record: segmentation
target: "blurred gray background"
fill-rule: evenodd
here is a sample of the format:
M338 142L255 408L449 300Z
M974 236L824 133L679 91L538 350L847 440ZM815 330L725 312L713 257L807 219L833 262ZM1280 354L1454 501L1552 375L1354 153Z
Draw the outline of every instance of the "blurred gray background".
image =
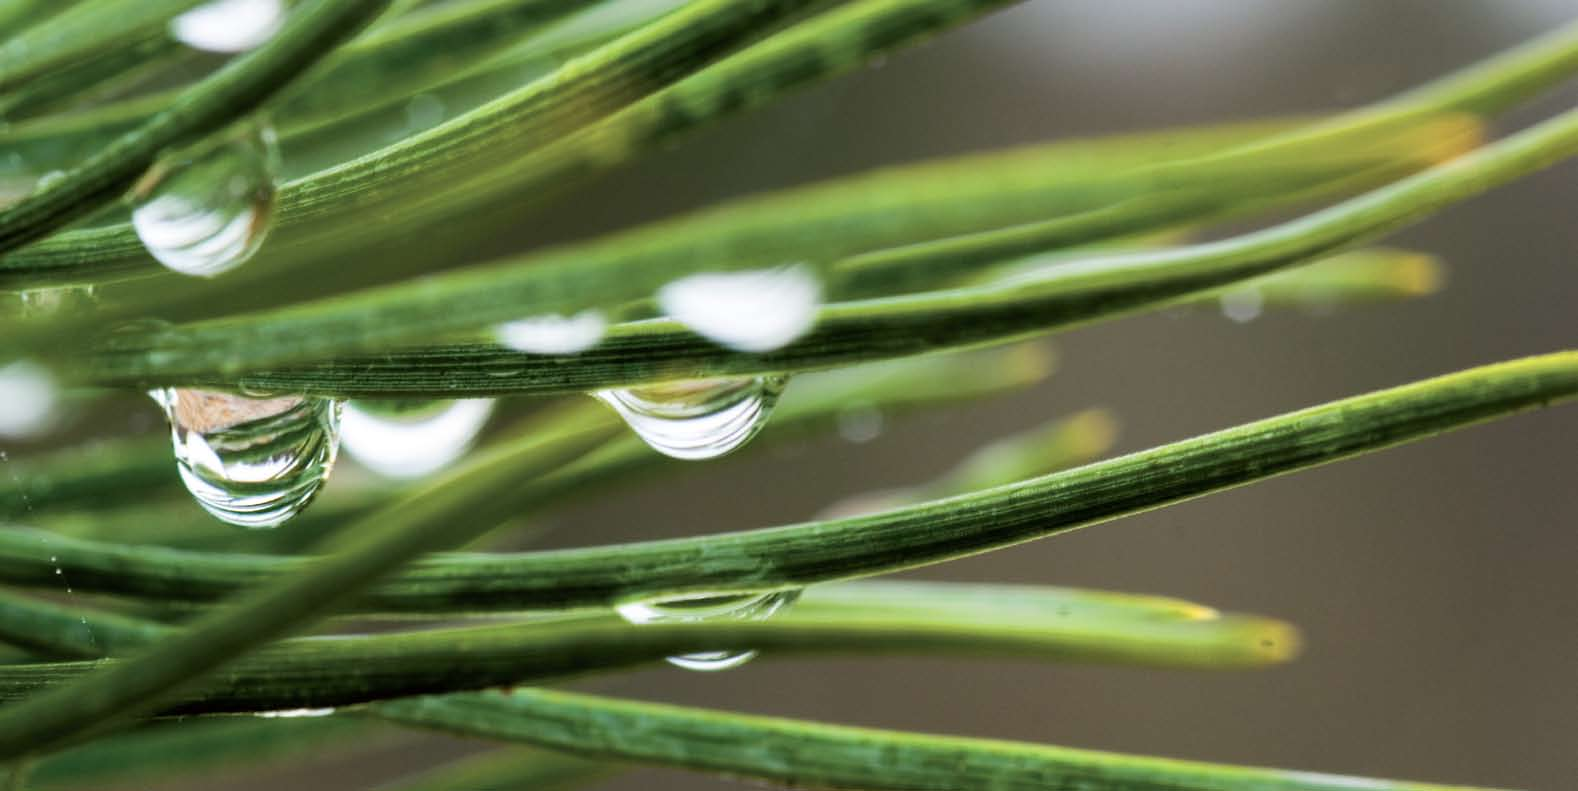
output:
M1578 410L1535 413L924 572L924 578L1080 585L1165 594L1286 618L1304 627L1308 649L1297 663L1267 671L1209 674L929 659L758 661L729 672L702 675L670 667L583 685L612 694L830 721L1315 770L1537 789L1572 788L1578 761ZM1346 108L1389 95L1578 17L1574 0L1034 0L869 69L703 133L639 166L611 176L527 229L539 241L584 236L742 194L914 159L1066 137ZM563 515L555 543L589 544L769 525L803 518L850 492L922 481L983 442L1093 404L1112 408L1124 421L1120 451L1137 449L1334 398L1496 360L1572 346L1578 338L1578 163L1570 163L1440 214L1392 240L1445 257L1452 279L1443 294L1402 305L1349 308L1327 318L1277 311L1240 326L1207 309L1149 315L1059 336L1061 370L1045 386L1001 400L889 421L880 437L862 445L832 437L691 471ZM405 753L353 765L301 768L296 787L366 787L417 756ZM641 769L598 786L607 789L724 789L733 781ZM1509 128L1574 103L1571 91L1509 119Z

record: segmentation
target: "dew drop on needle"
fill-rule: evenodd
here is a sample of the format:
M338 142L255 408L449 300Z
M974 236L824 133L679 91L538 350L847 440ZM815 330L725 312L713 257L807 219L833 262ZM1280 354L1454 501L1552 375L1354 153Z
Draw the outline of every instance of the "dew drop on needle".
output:
M308 506L330 474L339 446L340 403L332 400L299 396L260 398L190 389L167 389L150 392L169 420L176 463L182 481L199 504L213 516L228 523L249 528L276 527Z
M149 254L170 270L191 276L214 277L240 266L255 254L265 239L273 216L279 160L274 132L266 125L254 123L245 125L236 135L162 156L132 191L132 226Z
M345 451L358 462L372 471L391 478L412 478L427 475L445 467L461 457L472 444L492 413L494 401L490 399L467 399L451 401L407 402L395 405L372 402L351 401L345 405L341 420L341 438Z
M632 388L597 391L594 396L613 408L633 431L653 449L674 458L696 460L715 458L743 446L765 426L787 382L785 376L760 376L681 381Z
M617 613L631 624L694 623L740 621L763 621L791 606L800 597L800 591L796 589L755 594L695 595L625 603L617 607ZM701 671L717 671L738 667L757 655L755 650L698 652L668 657L667 662L686 669Z

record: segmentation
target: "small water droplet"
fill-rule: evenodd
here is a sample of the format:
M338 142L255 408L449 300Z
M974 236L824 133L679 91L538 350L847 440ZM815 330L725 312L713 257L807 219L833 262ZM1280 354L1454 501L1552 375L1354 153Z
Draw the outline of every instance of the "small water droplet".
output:
M598 391L595 396L613 408L638 436L655 450L674 458L696 460L715 458L743 446L764 427L787 382L784 376L762 376L683 381L625 389Z
M1252 321L1262 314L1264 303L1264 297L1258 288L1251 286L1230 291L1221 295L1219 299L1220 308L1224 316L1237 323L1246 323Z
M413 133L422 131L437 125L445 119L447 111L444 101L439 97L430 93L421 93L411 98L405 108L405 113L408 131Z
M33 185L33 192L38 193L46 190L65 179L66 175L65 171L57 169L48 171L40 176Z
M432 473L454 462L470 447L492 412L494 401L490 399L426 402L425 408L413 408L398 413L368 408L364 402L352 401L345 405L341 421L341 437L344 449L361 464L373 471L391 478L414 478Z
M793 604L800 597L800 590L772 591L764 594L698 594L666 599L624 603L616 608L619 615L629 623L639 625L665 623L694 623L728 621L763 621ZM700 671L717 671L738 667L756 656L756 650L741 651L710 651L668 657L667 662L683 668Z
M214 277L241 265L255 253L264 240L273 214L279 158L274 131L265 124L248 124L239 134L208 145L162 156L133 191L132 224L147 251L169 269L187 275Z
M205 510L224 522L250 528L276 527L294 516L311 502L332 469L339 443L340 403L329 399L294 396L255 400L234 394L184 389L165 389L148 393L164 410L171 426L172 441L179 473L188 490Z
M499 324L494 329L495 336L502 345L517 351L538 354L576 354L596 346L606 331L606 322L602 314L595 310L587 310L568 317L556 314L533 317Z
M663 286L657 293L658 306L668 315L697 333L724 346L747 352L765 352L780 348L803 335L813 326L821 299L821 285L813 270L804 264L794 264L773 269L691 275Z
M256 712L255 716L262 718L307 718L328 716L336 713L336 709L332 707L326 708L302 708Z
M95 287L91 285L32 289L20 293L21 313L23 317L44 317L58 315L62 310L87 308L95 303L96 297Z
M862 406L841 410L836 417L836 424L839 435L847 441L858 444L866 443L875 439L881 434L883 427L883 415L880 409L870 406Z
M0 437L23 439L41 436L53 428L59 416L57 408L57 388L48 370L32 362L20 361L0 367Z
M284 19L285 10L282 0L210 0L183 13L171 20L169 27L172 36L193 48L211 52L232 53L247 51L264 43L279 29Z

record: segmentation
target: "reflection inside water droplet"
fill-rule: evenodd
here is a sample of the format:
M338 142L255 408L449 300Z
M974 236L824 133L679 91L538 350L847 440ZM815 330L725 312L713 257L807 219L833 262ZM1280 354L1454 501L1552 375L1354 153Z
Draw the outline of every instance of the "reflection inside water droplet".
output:
M213 277L241 265L256 252L266 235L273 211L278 160L277 145L272 129L264 125L248 125L240 134L204 148L174 153L161 158L133 191L132 225L148 252L170 270L189 275Z
M785 376L760 376L681 381L626 389L598 391L595 396L615 409L624 421L653 449L674 458L696 460L715 458L743 446L764 427L787 382Z
M460 457L471 445L492 412L494 401L490 399L468 399L453 401L428 401L402 404L400 409L392 409L385 403L352 401L345 405L341 421L341 436L344 449L363 466L388 477L407 478L423 476L445 467Z
M596 346L606 332L606 321L601 313L595 310L587 310L568 317L557 314L538 316L499 324L494 329L495 336L501 344L517 351L536 354L576 354Z
M173 446L179 474L188 490L205 510L224 522L250 528L274 527L288 520L309 504L331 471L339 443L340 403L328 399L293 396L259 399L230 394L186 389L163 389L148 394L164 409L171 426Z
M171 20L169 27L172 36L193 48L211 52L234 53L253 49L268 40L282 25L285 10L282 0L210 0L183 13Z
M636 625L666 623L694 623L728 621L763 621L793 604L800 596L800 590L783 590L763 594L695 595L658 600L626 603L617 607L618 614L628 622ZM737 667L755 657L756 650L740 651L708 651L669 657L666 661L683 668L700 671L716 671Z
M813 270L803 263L773 269L692 275L662 286L657 295L657 302L664 313L701 335L727 347L749 352L764 352L780 348L800 337L813 326L821 299L821 285Z

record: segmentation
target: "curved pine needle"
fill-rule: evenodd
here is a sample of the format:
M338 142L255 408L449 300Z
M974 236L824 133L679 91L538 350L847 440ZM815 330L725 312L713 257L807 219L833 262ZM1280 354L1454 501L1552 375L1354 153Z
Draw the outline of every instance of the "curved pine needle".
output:
M278 311L108 337L99 352L82 355L81 368L71 374L97 383L136 386L191 383L325 394L426 392L441 387L452 393L562 393L669 380L816 369L1015 339L1166 305L1353 246L1446 206L1578 154L1578 111L1570 111L1475 152L1302 218L1227 240L1157 251L1099 255L1066 263L1023 280L824 306L810 332L775 352L749 353L720 348L673 321L657 320L613 326L600 346L576 355L530 355L483 343L434 347L361 358L351 357L285 370L262 370L273 362L336 354L366 343L394 343L416 331L438 333L526 315L569 313L595 305L601 294L646 291L660 286L666 273L631 267L650 260L633 251L624 258L546 260L519 270L481 270Z
M417 196L419 202L439 192L469 184L479 171L494 169L550 142L698 69L807 7L815 0L766 0L742 4L733 0L701 0L570 61L547 78L533 82L482 107L358 159L281 186L275 230L248 272L271 261L286 263L288 248L275 259L266 259L273 249L287 248L297 226L315 226L321 233L342 233L370 212L388 210L390 201ZM66 233L0 259L0 272L37 285L41 273L52 282L87 282L160 272L128 225ZM187 285L201 295L215 289Z
M92 0L77 2L0 43L0 89L6 89L45 75L95 53L103 53L142 39L163 37L165 23L172 17L198 4L201 0ZM117 24L104 25L105 18L113 18Z
M433 612L552 609L604 606L627 599L675 594L776 589L891 572L1002 548L1528 410L1572 400L1578 393L1578 350L1490 365L1342 400L1065 471L983 491L876 514L740 532L599 547L502 555L449 555L420 560L361 598L359 609L376 612ZM263 556L202 553L55 539L45 548L33 532L0 531L0 582L53 588L56 567L64 569L75 589L195 603L216 599L251 585L300 573L307 561Z
M517 690L509 693L463 694L382 703L370 708L373 715L394 722L471 737L541 746L593 758L651 764L730 775L794 787L909 791L1098 789L1124 791L1474 791L1466 787L1226 765L1110 753L1026 743L860 728L647 703L548 690Z
M382 12L390 0L304 0L288 17L279 31L261 46L232 60L218 71L182 93L171 107L151 118L58 179L15 204L0 210L0 252L11 251L87 214L124 192L151 166L162 149L215 132L251 110ZM74 7L68 14L97 5Z
M272 719L227 717L156 723L130 732L68 748L44 757L27 769L27 789L71 789L100 788L133 784L145 788L162 787L173 778L310 759L329 753L344 756L397 743L401 736L395 729L379 723L353 720L348 717L297 719Z
M608 615L472 627L442 628L391 634L302 638L267 646L233 663L215 680L199 683L158 711L168 716L337 707L400 697L524 684L643 666L676 654L717 650L760 650L765 658L902 654L995 657L1050 662L1205 670L1255 669L1288 661L1298 650L1297 630L1283 622L1258 616L1216 613L1208 608L1164 599L1103 592L1011 586L909 583L893 587L874 582L806 591L806 608L795 607L767 621L630 625ZM56 662L44 664L0 666L0 699L13 699L93 671L95 662ZM122 646L169 638L179 630L150 624L130 633L121 619L103 619L102 629ZM52 612L60 627L99 617L41 602L24 602L30 611ZM38 617L29 621L29 644L36 645L64 633ZM137 661L103 660L111 668Z
M0 479L0 518L32 522L67 510L92 511L93 518L78 521L65 534L135 543L159 536L182 536L191 533L165 513L133 510L129 515L103 514L102 510L181 491L167 436L101 442L62 450L37 458L10 458ZM851 404L900 411L928 408L1014 392L1047 378L1054 363L1051 353L1042 346L1027 345L972 353L904 359L797 378L775 410L770 430L745 450L770 446L777 438L830 428ZM563 472L566 494L647 468L665 465L665 460L634 437L625 434L591 457L577 460ZM329 503L321 501L297 519L309 524L318 520ZM213 521L197 509L189 509L204 532L213 533ZM295 521L283 531L314 531L323 525L297 526ZM138 518L157 519L158 525L127 523ZM338 515L359 509L348 503L349 509L331 508Z
M284 139L351 114L466 76L499 52L554 21L594 3L590 0L472 0L394 19L347 43L268 103L270 117ZM0 147L20 154L16 164L34 174L66 169L171 104L180 89L171 89L106 103L76 112L31 119L0 129Z

